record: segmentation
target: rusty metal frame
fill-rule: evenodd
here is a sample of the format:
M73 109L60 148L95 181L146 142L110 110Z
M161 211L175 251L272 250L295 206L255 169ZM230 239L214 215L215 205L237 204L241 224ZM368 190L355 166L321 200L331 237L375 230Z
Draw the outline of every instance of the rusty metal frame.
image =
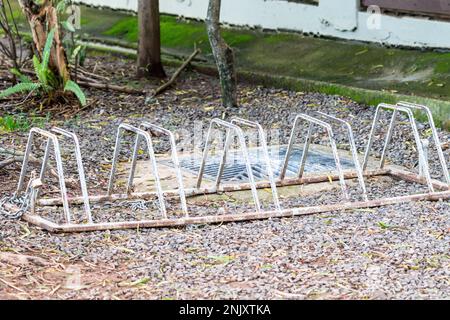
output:
M145 228L156 228L182 226L193 224L207 224L244 221L307 215L333 211L369 208L408 202L450 200L450 191L447 185L437 180L432 180L434 187L438 192L411 195L357 202L348 202L337 204L306 207L260 212L252 212L237 214L214 215L195 217L187 217L181 218L117 222L99 223L75 224L68 223L64 224L57 224L42 217L34 214L28 213L23 216L24 220L51 232L81 232L107 230ZM397 169L391 168L365 172L365 177L388 176L416 183L423 183L423 178L413 173ZM321 175L301 178L289 179L277 182L277 187L289 186L325 182L331 179L335 181L340 180L338 176ZM91 203L132 199L153 199L158 195L154 192L103 196L90 196ZM216 189L194 189L186 190L186 197L217 193ZM251 184L224 186L223 191L228 192L247 190L251 190ZM50 205L61 205L61 199L41 199L38 203L45 206ZM81 204L83 200L80 196L68 199L71 204ZM255 184L258 189L264 189L271 186L267 181ZM358 175L354 172L345 173L345 179L356 179ZM178 190L167 190L165 196L178 196ZM16 209L11 206L11 210Z
M242 213L236 214L215 215L169 219L147 220L103 223L83 224L64 224L60 225L33 214L24 214L23 219L48 231L57 233L98 231L105 230L130 229L143 228L158 228L184 226L194 224L209 224L246 221L274 218L282 218L316 214L327 212L358 209L370 208L409 202L446 200L450 199L450 191L444 183L437 181L433 181L435 188L442 191L437 192L403 196L365 201L315 206L311 207L303 207L271 211ZM419 183L423 181L420 177L405 171L394 169L387 169L372 172L368 171L365 174L366 177L377 176L391 176L413 182ZM310 180L304 178L290 180L291 185L296 185L305 183ZM324 182L329 180L329 176L315 176L313 182ZM200 195L209 190L192 190L192 192L188 192L188 196ZM249 184L241 188L230 186L229 191L244 190L249 190ZM357 178L355 173L347 176L352 179ZM267 187L268 183L258 185L258 188ZM334 180L338 180L338 176L333 176ZM146 198L139 195L139 199ZM279 181L278 186L283 185ZM146 196L153 196L155 195L148 194ZM174 194L178 194L175 190Z

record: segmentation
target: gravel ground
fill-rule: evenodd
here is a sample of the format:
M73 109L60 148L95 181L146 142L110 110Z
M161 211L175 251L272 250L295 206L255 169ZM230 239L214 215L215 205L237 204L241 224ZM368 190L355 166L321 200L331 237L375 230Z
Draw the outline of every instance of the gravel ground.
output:
M297 218L168 229L136 230L59 235L50 234L23 222L0 221L0 298L117 299L182 299L213 298L236 299L427 299L450 298L449 257L449 202L420 202L365 210L354 210ZM125 120L135 124L144 118L176 131L181 144L192 134L194 125L200 120L205 128L209 119L216 117L227 119L234 115L260 122L265 129L278 129L279 137L271 133L271 143L286 143L295 114L301 112L323 111L349 121L353 125L358 150L363 152L374 114L374 108L360 105L345 98L314 93L302 93L244 85L240 86L241 108L227 109L220 106L218 82L214 79L194 73L185 73L177 86L156 99L87 90L93 106L65 119L56 117L44 126L57 125L77 133L81 142L91 192L105 189L117 125ZM388 161L414 169L417 165L413 139L404 117L395 133ZM97 66L96 71L112 78L113 82L134 85L136 81L128 76L133 67L131 62L110 57L100 57L88 60L88 69ZM405 183L388 181L368 186L373 195L390 196L419 191L421 187ZM340 201L340 190L332 190L324 195L283 199L284 206L303 205ZM13 166L0 171L1 193L11 193L16 182L19 167ZM0 143L23 150L26 139L26 131L0 135ZM217 213L217 206L196 205L192 209L196 214ZM448 162L450 155L448 132L439 132ZM433 177L440 178L439 167L434 152L430 157ZM345 132L337 129L336 136L340 148L346 149ZM374 146L374 155L380 155L383 133L379 131ZM7 258L11 255L21 254L35 257L23 263ZM317 131L314 135L314 143L327 144L326 135ZM168 143L162 142L155 147L159 151L167 151ZM250 208L252 204L243 204L237 208L227 206L238 211ZM156 83L149 81L143 84L145 89L155 88ZM389 123L387 115L382 118L383 129ZM3 104L3 112L10 112L13 107ZM352 197L358 197L358 191L352 189ZM420 124L421 129L427 132L427 125ZM192 145L186 144L183 149L192 149ZM26 113L34 106L27 106ZM68 164L67 173L73 168Z

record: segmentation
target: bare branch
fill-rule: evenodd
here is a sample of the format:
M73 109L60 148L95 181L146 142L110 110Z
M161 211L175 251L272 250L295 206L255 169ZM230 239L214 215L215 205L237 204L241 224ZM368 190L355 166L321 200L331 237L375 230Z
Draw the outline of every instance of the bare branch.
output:
M170 80L155 90L153 96L156 96L163 92L174 83L177 78L181 73L192 61L200 52L200 49L196 49L191 55L180 67L173 75Z

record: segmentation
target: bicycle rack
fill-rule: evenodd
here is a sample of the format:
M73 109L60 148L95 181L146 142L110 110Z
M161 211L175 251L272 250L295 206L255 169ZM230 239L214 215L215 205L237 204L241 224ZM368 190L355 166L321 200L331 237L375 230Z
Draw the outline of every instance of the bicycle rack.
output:
M303 120L309 123L308 133L306 138L300 164L300 167L298 175L299 179L303 177L307 157L309 150L314 125L321 127L325 129L329 138L331 147L339 177L340 182L343 195L346 200L349 200L349 193L348 195L343 169L342 171L341 163L336 144L332 127L327 123L325 122L305 114L299 114L295 119L291 133L290 139L288 144L288 148L285 159L282 169L280 177L281 180L284 180L294 144L299 123Z
M207 136L201 164L197 181L197 189L200 189L202 184L205 166L208 158L208 153L211 146L213 130L214 126L226 129L226 139L221 163L216 180L216 190L219 190L227 153L231 143L231 133L234 132L237 136L243 153L252 193L257 213L261 211L261 206L257 191L249 157L244 135L242 129L236 125L219 119L212 119Z
M182 210L184 214L188 217L189 216L188 212L186 199L183 180L180 166L177 152L175 138L172 132L159 126L152 124L148 122L145 122L140 125L140 129L145 129L154 131L167 136L169 139L171 147L171 155L172 161L175 167L176 174L179 187L179 194L181 205ZM133 154L130 176L129 177L127 187L127 194L130 194L133 183L136 167L140 140L141 136L139 134L136 138L135 146Z
M161 212L164 218L167 218L167 212L165 204L164 195L162 189L158 171L158 168L154 151L151 137L149 133L143 130L133 126L126 124L121 124L118 129L115 146L111 172L110 177L107 194L108 196L112 195L113 191L115 176L120 149L124 131L133 132L136 136L135 151L133 155L133 161L134 163L137 156L137 151L139 147L140 138L146 139L145 140L150 157L151 165L156 182L155 183ZM132 167L128 184L127 193L128 194L133 181L134 172L134 168Z
M450 199L450 181L443 151L430 111L427 107L402 102L397 105L381 104L377 107L362 165L359 161L352 128L349 123L333 116L318 112L313 116L302 114L297 115L293 124L287 151L279 178L274 177L273 170L264 130L258 123L239 118L232 118L229 122L219 119L213 119L210 124L203 152L200 169L196 178L196 185L191 188L185 188L174 136L170 131L159 126L146 122L136 126L122 124L118 127L107 193L100 195L88 195L78 139L74 134L58 128L47 131L35 128L30 131L16 194L23 192L24 183L35 135L43 136L47 141L39 178L32 181L36 188L31 201L31 209L22 216L24 220L52 232L82 232L86 231L183 226L193 224L202 224L232 222L308 215L334 211L377 207L399 203L427 200L433 201ZM255 208L255 212L233 213L201 216L190 216L188 212L187 198L196 196L244 190L251 190ZM344 199L342 203L292 208L281 208L278 192L280 187L320 183L338 180ZM385 167L386 156L398 113L406 114L412 129L420 161L419 174L392 167ZM162 218L152 219L138 219L130 221L93 222L101 217L92 216L90 204L128 200L147 200L157 198ZM369 200L365 183L365 179L379 176L390 176L410 182L427 185L428 193ZM310 150L313 131L316 127L326 131L331 147L337 173L305 175L305 164ZM177 188L170 190L163 190L160 179L158 163L153 148L152 135L155 131L169 138L171 158L176 175ZM412 110L424 111L427 115L446 183L431 179L427 155L428 140L421 140ZM82 196L68 197L64 175L59 140L59 136L71 139L75 147L75 155ZM238 152L242 153L248 178L248 183L223 184L222 175L232 143L236 136L239 143ZM133 151L125 193L113 193L121 145L125 131L135 135ZM216 127L225 133L225 142L216 178L213 187L202 187L205 167L213 141L213 131ZM145 142L152 174L155 180L156 192L133 192L139 147L143 139ZM252 165L246 143L244 129L257 129L259 142L267 172L268 181L255 181L252 171ZM369 169L368 164L377 126L382 110L393 111L379 166L374 169ZM39 188L44 183L51 147L53 145L61 197L39 199ZM298 176L294 177L286 177L286 170L291 157L299 126L302 121L308 123L308 132L305 138ZM343 170L333 131L333 125L338 125L347 131L347 135L354 166L351 170ZM66 223L56 223L36 214L35 206L62 206ZM275 210L262 210L257 190L271 188ZM168 197L179 198L184 216L168 217L166 203ZM357 179L364 201L350 201L346 181ZM84 205L86 222L74 223L68 205ZM19 210L13 205L9 205L8 210Z
M231 119L231 124L237 125L242 127L246 127L256 129L258 134L260 145L262 149L264 160L266 167L274 204L277 210L281 211L281 206L279 200L276 183L273 172L267 144L266 135L262 127L259 123L236 117ZM227 149L224 149L224 155L219 172L223 172L223 168L225 164L226 158L226 153ZM228 135L225 141L229 141L230 137ZM227 145L227 142L224 144Z
M384 168L385 165L387 152L389 144L392 138L393 130L395 126L397 115L400 111L407 114L410 123L414 137L419 157L419 165L421 173L425 177L427 185L431 193L434 193L434 188L430 174L428 160L425 155L425 150L423 141L420 139L420 135L416 123L414 115L408 104L402 104L403 106L384 104L379 104L376 110L375 116L370 135L369 140L364 159L363 168L366 171L369 156L372 146L377 124L379 122L380 116L382 110L392 110L393 112L382 152L380 163L380 169ZM439 140L436 131L435 140L437 137L437 147L442 153L442 157L441 159L445 161ZM443 165L444 174L448 179L448 172L445 163L440 163Z
M432 135L438 155L439 159L442 169L444 177L448 185L450 185L450 176L449 171L442 148L442 145L440 141L434 121L431 111L427 106L420 105L407 102L399 102L396 106L406 107L412 109L424 111L427 117L428 123L432 132ZM424 140L427 141L424 146L424 151L428 151L428 140ZM427 156L425 153L425 159ZM421 165L421 171L423 169ZM421 176L423 174L418 174Z
M39 183L35 184L40 187L44 181L45 175L50 154L50 147L53 145L56 163L61 196L66 221L69 225L72 220L69 205L61 155L61 151L59 141L56 135L62 135L73 140L75 147L75 152L78 168L78 172L80 180L85 208L85 212L89 223L92 223L92 219L89 202L85 178L83 166L81 158L81 153L78 138L73 134L59 128L53 128L51 132L36 128L31 128L24 156L24 160L16 193L18 195L23 192L24 182L32 149L34 137L36 134L47 138L47 141L44 156L39 177ZM35 204L39 194L39 190L36 190L31 201L31 212L35 213Z
M352 156L353 162L358 178L358 182L363 193L364 200L368 201L368 199L366 187L362 168L358 157L358 153L354 137L353 130L351 126L348 122L333 116L326 114L322 112L315 112L320 116L332 121L340 125L345 128L348 133L348 140Z

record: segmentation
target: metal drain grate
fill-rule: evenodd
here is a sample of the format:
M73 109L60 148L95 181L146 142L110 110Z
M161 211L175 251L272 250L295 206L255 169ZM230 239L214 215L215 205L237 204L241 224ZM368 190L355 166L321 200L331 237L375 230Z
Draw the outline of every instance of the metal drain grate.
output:
M236 151L233 156L230 152L230 156L224 170L222 181L229 182L237 182L248 181L248 176L245 163L243 157ZM335 161L332 155L315 151L309 151L305 169L306 173L312 172L316 173L321 172L336 171ZM263 160L263 153L258 147L253 149L249 149L249 153L253 174L256 180L268 180L266 166ZM282 167L284 158L287 151L287 146L273 146L268 149L272 162L273 170L275 177L279 177ZM187 156L180 158L180 163L181 169L196 175L198 174L201 162L201 156ZM214 180L216 178L222 157L220 153L210 157L206 163L204 175L207 179ZM298 175L300 160L303 148L300 146L295 146L287 170L287 177L293 177ZM352 169L353 163L345 159L341 159L341 164L344 169ZM173 166L172 162L164 160L163 163L169 166Z

